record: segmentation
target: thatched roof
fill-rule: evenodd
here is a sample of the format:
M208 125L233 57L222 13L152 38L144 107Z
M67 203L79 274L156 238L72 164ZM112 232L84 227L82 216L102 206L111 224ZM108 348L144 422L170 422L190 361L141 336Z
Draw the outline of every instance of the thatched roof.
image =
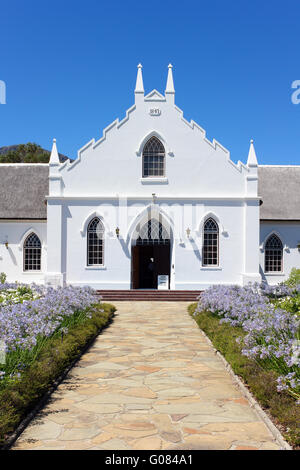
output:
M49 187L48 178L49 168L48 164L0 164L0 219L46 219L47 215L47 208L45 202L45 197L49 192Z
M49 168L48 164L38 164L0 164L0 219L46 219L47 215L47 208L45 203L46 197L49 192L49 185L48 178ZM259 166L258 171L258 196L262 199L263 203L260 208L260 219L267 220L300 220L300 166Z
M262 198L263 203L260 208L260 219L265 220L300 220L300 166L259 166L258 171L258 196Z

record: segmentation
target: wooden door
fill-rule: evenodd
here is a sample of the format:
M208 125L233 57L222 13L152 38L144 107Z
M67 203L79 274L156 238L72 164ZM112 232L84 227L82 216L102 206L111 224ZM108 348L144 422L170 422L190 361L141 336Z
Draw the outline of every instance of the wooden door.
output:
M170 286L170 245L159 245L154 247L155 272L156 286L155 286L157 289L157 276L160 275L168 275L169 277L169 288Z
M139 287L139 278L140 272L139 274L140 259L139 261L140 255L140 247L138 246L134 246L132 247L131 258L131 267L132 289L138 289Z
M155 273L153 269L151 270L149 269L149 265L151 262L151 258L153 258L153 246L140 246L139 257L139 288L151 289L155 288ZM154 263L155 265L155 260Z

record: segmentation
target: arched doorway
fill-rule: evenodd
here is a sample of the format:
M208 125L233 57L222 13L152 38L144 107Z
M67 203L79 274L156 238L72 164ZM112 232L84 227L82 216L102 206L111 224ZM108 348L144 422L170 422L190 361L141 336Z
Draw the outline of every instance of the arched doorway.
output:
M170 288L171 245L171 235L159 219L152 218L151 219L137 226L136 231L135 244L132 245L132 269L131 276L133 289L158 289L158 284L159 276L168 276L167 281L167 288Z

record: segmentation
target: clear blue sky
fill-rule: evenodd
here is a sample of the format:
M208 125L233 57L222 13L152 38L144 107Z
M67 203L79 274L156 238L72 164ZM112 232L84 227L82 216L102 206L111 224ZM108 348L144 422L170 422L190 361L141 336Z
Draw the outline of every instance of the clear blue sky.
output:
M142 62L145 92L155 88L164 93L169 61L174 65L175 100L187 119L193 119L205 129L209 139L214 138L230 150L232 159L246 161L250 139L254 137L258 161L265 164L300 164L300 106L291 103L291 83L300 78L300 1L240 0L137 1L67 0L11 0L0 5L0 79L7 83L7 104L0 106L0 146L34 141L49 150L53 136L57 138L59 151L73 158L77 156L77 150L93 137L98 139L107 125L117 117L122 118L127 108L133 105L137 63Z

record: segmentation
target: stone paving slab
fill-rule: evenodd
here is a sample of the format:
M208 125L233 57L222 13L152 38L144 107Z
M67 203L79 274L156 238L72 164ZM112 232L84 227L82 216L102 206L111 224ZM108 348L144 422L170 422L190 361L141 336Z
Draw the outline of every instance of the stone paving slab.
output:
M188 302L116 302L117 312L114 322L100 334L93 345L70 372L64 381L53 394L49 402L25 430L16 442L13 449L85 449L112 450L219 449L271 450L281 448L265 424L242 395L221 361L200 333L197 325L187 313Z

